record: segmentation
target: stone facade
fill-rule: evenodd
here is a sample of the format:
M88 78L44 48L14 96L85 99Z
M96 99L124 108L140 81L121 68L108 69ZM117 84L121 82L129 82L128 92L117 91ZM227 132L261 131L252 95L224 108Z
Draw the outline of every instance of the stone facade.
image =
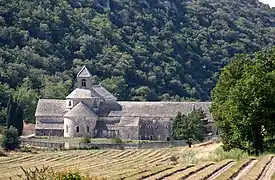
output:
M97 138L110 138L119 137L123 139L142 140L153 140L170 141L172 132L172 120L177 114L179 112L186 114L190 113L194 108L200 108L205 111L208 124L208 129L215 135L217 131L214 125L212 117L209 111L211 102L144 102L118 101L113 95L100 85L94 85L91 79L91 75L87 68L84 66L77 75L77 88L67 96L65 100L43 99L39 100L36 111L36 127L35 129L36 135L43 136L49 136L79 137L86 136Z

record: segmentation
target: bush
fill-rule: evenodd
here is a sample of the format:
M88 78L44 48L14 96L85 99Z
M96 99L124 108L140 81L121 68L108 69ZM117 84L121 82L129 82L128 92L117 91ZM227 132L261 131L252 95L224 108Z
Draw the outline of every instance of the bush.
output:
M120 138L116 137L117 138L113 138L112 141L114 143L118 144L122 144L123 142Z
M2 147L6 150L14 150L19 148L20 144L20 140L19 138L17 129L11 126L9 129L4 130L2 145Z
M22 175L18 175L21 179L28 180L103 180L103 178L101 177L95 177L85 176L81 175L78 171L72 172L74 171L66 171L54 172L53 169L48 167L42 166L41 170L36 167L32 171L31 169L25 170L22 166L21 169L23 170L24 174Z
M85 144L90 143L91 143L91 141L90 137L83 137L81 140L82 143L87 143Z
M173 154L170 158L170 160L174 166L175 165L178 164L178 157L177 157L174 155Z
M240 149L235 148L230 150L231 151L226 151L221 148L223 147L218 147L215 151L209 154L209 159L213 160L214 161L220 161L226 159L234 159L238 160L244 157L247 157L248 155L249 154L244 151Z
M0 150L0 157L6 157L7 156L4 152Z
M198 163L198 159L196 153L194 151L190 150L184 150L182 155L182 159L183 163L190 164L196 164Z

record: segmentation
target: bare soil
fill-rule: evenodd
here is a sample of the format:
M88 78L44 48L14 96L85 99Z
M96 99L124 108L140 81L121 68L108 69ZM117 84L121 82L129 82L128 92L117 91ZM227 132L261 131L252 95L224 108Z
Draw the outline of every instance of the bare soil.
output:
M273 157L271 161L264 170L264 171L262 175L259 179L260 180L271 180L273 173L274 175L275 169L275 157Z
M247 166L242 169L234 179L235 180L239 180L246 175L249 171L255 164L257 161L258 160L252 160Z
M226 166L218 171L208 178L208 180L214 180L219 176L226 171L236 163L237 162L232 162L230 163Z

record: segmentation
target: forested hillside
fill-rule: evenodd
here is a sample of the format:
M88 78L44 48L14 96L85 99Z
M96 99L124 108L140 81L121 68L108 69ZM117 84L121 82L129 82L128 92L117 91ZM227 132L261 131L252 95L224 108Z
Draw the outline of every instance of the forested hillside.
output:
M12 0L0 2L0 121L4 121L6 114L5 110L9 93L14 94L14 98L25 107L25 118L32 122L36 103L38 98L64 98L68 92L74 88L76 74L80 67L85 64L94 76L94 81L101 83L121 100L188 100L192 99L201 100L210 100L210 91L214 87L220 68L224 66L235 53L249 53L275 45L275 10L254 0L153 0Z

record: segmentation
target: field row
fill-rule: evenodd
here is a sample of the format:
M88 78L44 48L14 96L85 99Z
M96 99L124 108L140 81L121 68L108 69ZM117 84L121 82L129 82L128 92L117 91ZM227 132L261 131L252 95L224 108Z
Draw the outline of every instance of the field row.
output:
M246 180L251 179L260 179L264 180L271 179L275 169L275 158L271 155L266 155L260 158L248 157L244 158L237 162L233 160L224 160L220 162L202 162L197 165L187 164L182 164L172 165L170 161L171 153L164 150L128 150L124 151L114 150L96 150L94 151L81 151L45 152L38 154L15 154L8 157L0 157L0 168L1 170L0 179L9 179L10 176L13 179L18 179L17 175L22 173L20 166L24 167L26 169L35 167L47 166L52 167L55 171L62 170L77 170L85 174L117 180L122 179L128 179L132 180L139 179L155 180L164 179L168 179L207 180L242 179Z

